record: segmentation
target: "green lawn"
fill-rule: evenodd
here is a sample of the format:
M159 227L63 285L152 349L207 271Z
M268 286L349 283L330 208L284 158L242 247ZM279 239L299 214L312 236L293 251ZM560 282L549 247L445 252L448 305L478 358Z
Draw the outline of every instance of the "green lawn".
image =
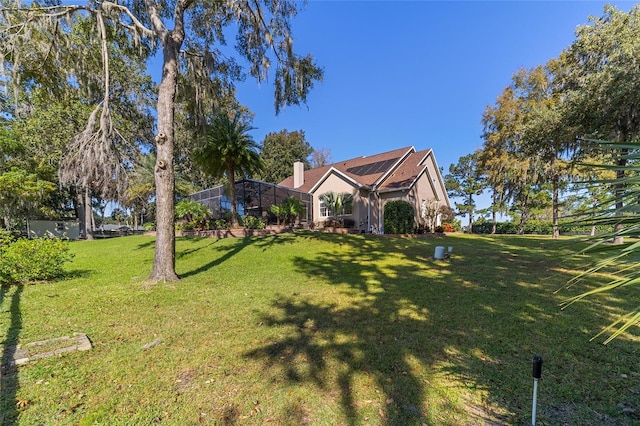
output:
M576 247L544 237L488 237L459 235L419 239L301 233L259 238L231 239L177 239L177 268L181 282L151 285L144 281L151 271L154 239L140 236L70 244L76 259L68 265L69 277L60 282L3 288L0 292L0 339L3 361L0 415L1 425L103 424L340 425L425 425L531 424L532 357L539 353L545 361L538 396L538 425L640 425L640 333L627 334L606 346L588 340L625 309L635 306L633 289L579 303L562 312L558 305L564 298L598 283L587 283L553 294L571 277L578 273L590 259L570 256ZM87 333L94 346L91 351L70 353L13 368L7 365L12 346L75 333ZM436 244L455 247L451 260L437 261L432 258Z

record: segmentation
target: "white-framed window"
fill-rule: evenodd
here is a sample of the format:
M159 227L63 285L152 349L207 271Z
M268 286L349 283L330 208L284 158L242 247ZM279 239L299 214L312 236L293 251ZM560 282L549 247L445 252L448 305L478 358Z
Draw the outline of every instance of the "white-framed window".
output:
M320 213L320 217L326 217L333 216L333 213L323 201L320 201L319 204Z
M322 201L320 201L319 204L320 213L320 217L331 217L335 216L334 212ZM338 216L345 216L352 215L353 211L352 205L348 205L350 206L343 207L343 209L339 212Z

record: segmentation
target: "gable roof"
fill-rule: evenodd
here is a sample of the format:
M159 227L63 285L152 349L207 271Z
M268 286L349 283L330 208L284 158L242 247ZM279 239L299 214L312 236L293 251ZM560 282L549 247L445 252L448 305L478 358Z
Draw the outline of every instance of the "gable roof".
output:
M381 192L405 189L409 189L422 174L427 170L427 166L424 160L432 153L431 149L410 153L405 160L401 163L397 169L393 170L386 180L382 182L379 188Z
M357 185L373 187L375 185L379 185L387 179L400 165L400 169L405 161L414 154L416 154L414 147L406 147L370 156L363 156L304 171L304 184L300 187L296 189L306 192L312 192L318 184L325 180L332 173L337 173L356 183ZM278 185L293 188L293 176L290 176Z

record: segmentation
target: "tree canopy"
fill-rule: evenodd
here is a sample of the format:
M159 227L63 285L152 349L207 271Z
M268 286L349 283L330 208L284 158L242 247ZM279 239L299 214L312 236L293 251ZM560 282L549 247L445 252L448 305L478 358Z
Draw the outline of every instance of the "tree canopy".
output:
M310 169L309 157L314 151L308 141L306 141L305 134L303 130L289 132L286 129L276 133L270 133L266 135L261 148L261 154L264 164L264 169L260 176L263 181L277 184L293 174L293 164L297 161L301 161L306 169Z
M449 173L444 178L447 191L450 197L462 197L463 203L455 203L459 213L468 215L469 219L469 232L471 232L474 211L476 207L474 197L481 194L485 187L485 179L478 165L478 155L475 153L464 156L459 159L457 164L452 164L449 169Z
M254 128L241 120L240 114L235 114L232 119L227 113L218 113L213 119L207 130L206 135L199 148L195 153L194 160L206 173L216 177L226 176L229 183L229 187L231 207L231 226L238 226L239 222L237 210L237 202L235 190L236 177L249 178L263 170L263 164L258 152L258 146L247 132Z

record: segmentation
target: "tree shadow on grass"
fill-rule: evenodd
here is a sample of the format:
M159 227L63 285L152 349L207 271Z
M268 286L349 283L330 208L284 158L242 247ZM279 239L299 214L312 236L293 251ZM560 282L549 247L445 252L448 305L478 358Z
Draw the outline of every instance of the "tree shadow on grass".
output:
M261 237L256 237L255 244L264 251L282 245L291 244L299 238L305 236L305 231L298 231L296 236L296 233L283 233Z
M155 247L155 245L156 241L154 237L153 239L148 241L144 243L138 244L137 247L138 250L142 250L146 249L150 247Z
M230 249L228 246L220 247L217 250L223 254L221 256L211 260L187 272L179 274L181 278L185 278L205 272L221 264L237 254L249 245L254 244L255 238L249 237L243 237L245 238L235 240ZM179 253L177 257L182 257Z
M71 269L73 270L66 271L64 274L63 279L78 279L90 277L92 275L96 273L96 271L95 270L85 269Z
M362 424L362 405L354 381L362 375L370 377L385 398L376 424L395 425L525 424L530 418L531 378L531 358L539 352L555 363L575 360L589 343L588 336L580 335L580 325L563 319L557 303L564 297L551 293L571 276L557 266L558 259L548 257L538 241L524 247L515 239L457 240L454 255L449 261L435 261L430 257L435 245L442 242L330 235L319 235L332 244L330 248L311 257L297 256L292 260L300 272L339 289L340 297L349 301L314 300L311 296L277 296L270 309L278 313L263 314L264 325L293 330L280 339L247 352L248 357L263 360L268 367L280 369L291 383L308 383L320 389L338 388L342 416L349 425ZM580 306L580 317L607 317L595 306ZM551 407L540 412L551 423L558 422ZM601 361L608 351L593 348L593 357ZM447 397L447 386L454 386L457 396ZM566 339L585 339L567 348ZM541 276L553 277L541 285Z
M229 239L229 243L220 246L212 250L213 245L221 241L220 239L211 239L211 243L194 248L186 249L182 248L177 251L176 257L179 259L185 259L204 249L209 253L217 251L223 254L219 257L212 259L196 268L180 274L181 278L193 276L207 271L223 263L239 253L248 246L253 245L266 251L278 245L290 244L297 238L292 234L278 234L274 235L260 237L252 236L246 236L242 238L237 238ZM208 239L204 237L197 240Z
M18 370L13 362L15 353L18 343L20 332L22 328L22 321L20 307L20 300L23 289L23 285L13 285L15 286L2 285L0 288L0 308L4 305L6 299L10 298L9 307L8 311L2 311L9 313L9 324L6 330L6 335L2 345L2 357L0 365L0 425L10 425L17 424L19 404L17 398L17 393L19 386Z
M211 247L218 243L221 240L213 239L209 239L209 242L206 244L198 244L197 246L189 248L182 248L181 250L177 250L176 255L176 260L178 260L198 252ZM181 240L181 244L184 244L186 242L192 243L196 243L205 238L198 238L197 240L193 240L189 238L185 240Z

